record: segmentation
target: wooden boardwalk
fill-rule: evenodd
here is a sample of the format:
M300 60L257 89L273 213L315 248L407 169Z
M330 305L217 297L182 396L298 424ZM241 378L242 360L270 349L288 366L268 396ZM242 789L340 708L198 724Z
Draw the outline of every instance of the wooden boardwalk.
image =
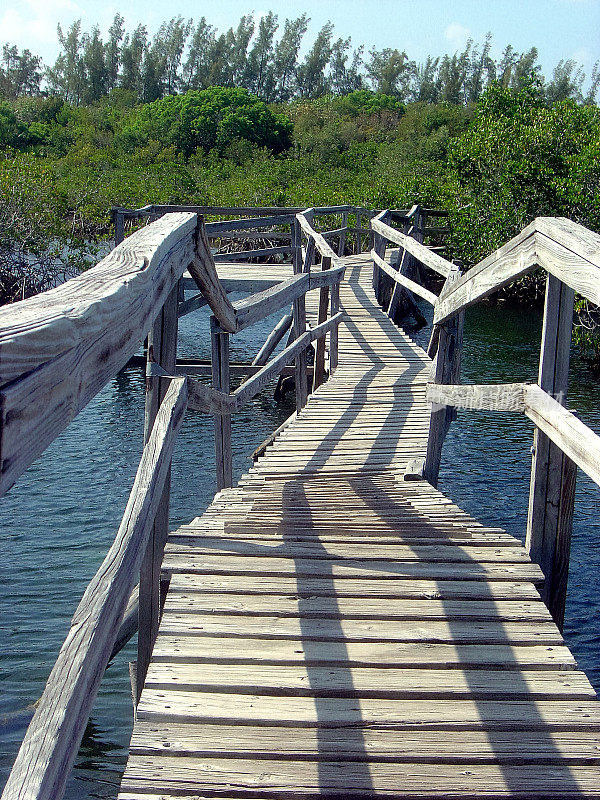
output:
M340 300L346 315L339 332L339 366L332 378L312 395L300 415L292 415L266 453L234 488L221 491L204 514L170 535L163 567L172 577L154 653L138 709L120 800L187 798L310 798L317 797L478 798L579 798L600 796L600 706L585 675L578 670L537 591L542 571L531 563L521 543L502 530L481 525L426 482L405 482L403 476L408 460L424 455L430 415L425 396L430 359L380 309L371 290L373 261L367 254L349 257ZM314 315L319 293L308 307Z

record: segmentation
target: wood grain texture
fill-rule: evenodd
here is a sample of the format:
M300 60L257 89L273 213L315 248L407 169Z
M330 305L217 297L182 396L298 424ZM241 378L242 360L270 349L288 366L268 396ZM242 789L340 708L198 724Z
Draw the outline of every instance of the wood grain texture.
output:
M165 217L130 236L95 267L55 289L25 301L0 309L0 402L1 448L0 493L6 492L21 474L67 426L72 419L135 353L170 292L194 257L196 218L193 214L173 214Z

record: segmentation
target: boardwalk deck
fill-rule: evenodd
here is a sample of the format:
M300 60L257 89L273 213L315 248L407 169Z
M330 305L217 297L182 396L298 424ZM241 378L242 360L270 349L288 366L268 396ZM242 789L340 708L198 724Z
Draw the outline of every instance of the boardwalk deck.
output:
M120 800L217 797L232 798L394 797L399 798L579 798L600 796L600 706L588 681L573 660L536 589L543 575L529 560L521 543L500 529L483 526L425 482L405 482L402 478L408 460L424 455L429 421L425 392L430 363L426 355L380 311L371 290L372 261L365 255L350 257L340 299L346 317L340 329L339 366L332 378L311 396L305 410L291 418L262 457L235 488L221 491L204 514L170 535L163 565L172 576L159 634L139 705Z

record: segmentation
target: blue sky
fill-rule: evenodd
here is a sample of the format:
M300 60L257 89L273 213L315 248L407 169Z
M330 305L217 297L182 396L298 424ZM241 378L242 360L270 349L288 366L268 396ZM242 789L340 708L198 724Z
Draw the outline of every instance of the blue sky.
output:
M222 31L237 23L242 14L252 12L258 17L270 9L278 14L281 22L288 16L296 17L304 11L312 18L306 39L309 43L321 25L330 19L334 24L336 36L351 37L354 45L364 44L367 48L397 47L405 50L410 58L419 61L429 54L451 53L462 47L469 36L482 42L488 30L492 32L497 56L508 42L521 51L536 45L540 54L540 62L547 77L559 59L575 58L590 74L593 63L600 59L600 0L418 0L379 0L373 3L354 0L305 0L301 3L281 0L221 0L217 2L200 3L189 0L177 0L169 4L149 3L145 0L131 0L126 4L97 3L92 0L0 0L0 42L9 41L43 56L47 62L52 62L57 54L56 25L59 21L64 27L80 17L85 30L97 22L105 32L117 10L124 14L128 30L143 22L152 33L164 19L178 14L196 19L203 16Z

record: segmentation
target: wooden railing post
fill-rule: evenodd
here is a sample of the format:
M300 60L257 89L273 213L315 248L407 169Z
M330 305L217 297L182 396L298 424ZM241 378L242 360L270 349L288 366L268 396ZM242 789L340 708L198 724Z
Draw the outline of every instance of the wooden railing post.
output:
M291 225L291 229L293 253L293 270L295 274L302 270L303 257L302 256L301 230L299 222L295 217Z
M437 341L437 351L434 362L433 382L439 384L456 384L460 382L460 373L462 354L462 345L464 321L464 311L454 316L447 322L439 326L439 331ZM443 444L451 422L456 417L456 410L450 406L433 407L431 414L426 456L424 468L424 478L434 486L438 483ZM457 281L461 274L460 266L455 266L446 281L446 287Z
M113 208L112 212L113 216L114 230L114 243L115 247L119 244L124 240L124 215L121 210L117 208Z
M341 258L344 254L346 241L348 222L348 213L346 210L342 215L342 225L343 231L340 235L338 250L338 254Z
M162 495L140 569L137 660L134 696L137 705L144 682L158 628L162 608L160 578L163 553L168 533L170 490L170 465ZM169 295L148 336L147 363L154 362L171 374L175 373L176 366L178 323L178 307L181 279ZM144 432L144 445L149 440L158 411L170 385L169 378L147 376L146 381Z
M370 228L369 236L371 248L382 258L384 258L387 243L384 236L375 232ZM377 301L381 304L382 295L383 273L379 266L374 263L373 270L373 287ZM387 214L380 219L387 222L388 216Z
M305 406L308 398L307 369L307 354L305 349L295 358L295 380L296 408L298 412ZM292 308L293 320L293 324L290 333L290 341L298 339L306 330L306 316L305 295L294 299ZM308 253L312 244L312 253L314 253L314 240L309 236L307 243L307 255L303 270L307 271L306 266L308 259ZM297 275L298 270L295 264L294 271ZM312 254L310 257L312 263Z
M541 594L559 628L563 626L567 586L576 476L576 465L543 433L536 428L534 436L526 544L532 560L540 566L546 578ZM543 325L538 385L564 406L567 391L573 315L574 291L552 275L548 275Z
M338 365L338 345L339 335L338 337L339 326L335 325L331 330L330 335L330 350L329 354L330 360L330 372L332 375ZM340 311L340 282L338 281L331 286L331 317L335 316Z
M362 213L361 209L356 209L356 255L360 254L362 249L362 232L361 234L362 226Z
M233 480L231 435L231 414L223 414L214 416L215 446L216 479L218 491L232 486ZM221 329L215 317L211 317L211 345L212 385L214 389L229 395L230 387L229 362L229 334Z
M316 340L316 347L314 363L313 391L325 381L325 350L326 336L324 335ZM329 302L329 286L323 286L320 290L319 306L318 313L318 324L324 323L327 318L327 314ZM322 257L322 271L330 269L331 265L331 257Z

